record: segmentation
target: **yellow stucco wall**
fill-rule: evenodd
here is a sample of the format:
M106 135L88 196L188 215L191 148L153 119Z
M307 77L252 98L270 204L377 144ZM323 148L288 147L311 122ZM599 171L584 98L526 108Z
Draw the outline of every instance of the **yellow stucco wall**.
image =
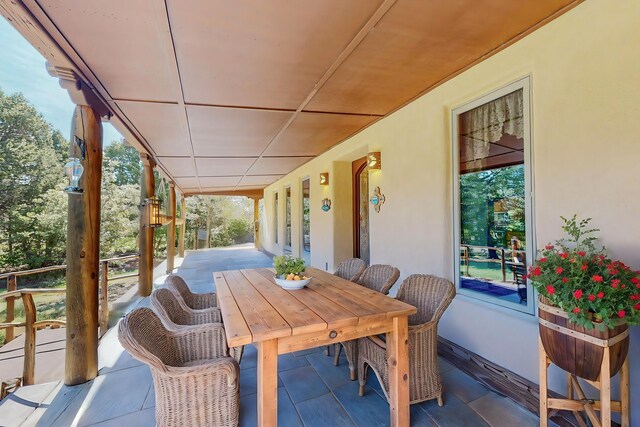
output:
M339 173L340 163L350 162L370 151L382 151L382 170L371 174L370 189L379 184L387 199L379 214L371 213L371 262L396 265L402 272L401 279L413 273L430 273L453 279L452 239L451 114L452 109L525 76L531 76L534 204L536 240L539 246L558 237L560 230L560 215L593 216L593 225L602 229L603 242L614 255L640 269L640 161L640 0L588 0L576 8L503 51L465 72L288 175L265 190L267 223L274 189L284 194L284 185L298 189L303 176L311 176L312 265L332 271L336 263L351 252L345 246L344 236L351 233L350 181L348 175ZM440 329L441 335L532 380L537 382L537 326L535 317L458 296L443 318ZM640 366L636 355L632 363L632 399L640 399ZM330 197L335 204L328 214L319 209L323 197ZM640 332L635 327L632 334L632 354L639 351ZM319 173L331 172L329 188L319 186ZM294 197L294 221L299 221L300 201ZM279 250L266 238L266 248L278 254ZM338 186L348 187L349 198L339 191ZM640 410L635 408L634 419L640 423ZM562 384L558 378L551 383L556 389Z

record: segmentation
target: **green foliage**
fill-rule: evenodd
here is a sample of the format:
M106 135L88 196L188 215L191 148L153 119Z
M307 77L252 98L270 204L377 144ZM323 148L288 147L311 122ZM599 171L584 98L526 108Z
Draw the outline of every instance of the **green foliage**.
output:
M194 242L199 230L206 230L208 222L210 229L210 247L216 247L251 242L253 238L253 223L248 219L252 217L252 201L243 197L199 196L187 197L186 248L194 248Z
M300 275L303 273L306 267L304 259L294 257L292 256L286 255L284 256L278 256L274 257L274 265L276 272L276 276L285 276L289 274Z
M104 149L104 167L108 168L112 171L113 177L113 182L117 185L139 185L140 183L142 168L138 152L123 140L117 142L113 142Z
M537 291L554 305L568 313L570 321L589 329L594 328L594 321L603 329L607 327L614 328L619 320L632 324L640 324L640 274L619 261L610 259L603 248L597 249L594 244L596 238L591 234L600 230L588 227L591 218L578 221L575 215L569 219L562 217L564 222L563 229L568 237L558 240L555 245L548 244L540 253L540 257L529 270L529 277Z

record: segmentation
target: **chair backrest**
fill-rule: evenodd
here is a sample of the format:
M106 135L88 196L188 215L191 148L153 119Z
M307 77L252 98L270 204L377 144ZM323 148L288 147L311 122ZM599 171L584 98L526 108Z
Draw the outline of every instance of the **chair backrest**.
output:
M377 265L372 265L365 269L365 270L355 282L359 284L376 291L387 294L400 276L400 271L393 266L376 264Z
M365 271L366 267L366 263L364 260L357 258L351 258L340 263L337 268L334 274L344 279L352 281L356 281L361 274Z
M179 300L180 296L175 294L173 291L167 288L159 288L152 293L150 300L153 308L161 319L163 318L174 324L179 325L187 324L188 320L187 321L188 314L182 306Z
M183 300L187 301L192 294L188 286L185 281L181 277L177 275L171 274L165 280L165 284L169 287L173 288L175 290L182 296Z
M131 310L120 323L118 333L119 339L124 348L135 358L160 370L164 370L166 366L177 366L179 354L174 350L174 344L169 332L163 325L160 319L154 311L146 307Z
M409 316L409 325L415 325L422 324L434 320L439 320L442 315L453 299L456 293L454 285L449 281L445 279L430 275L419 274L415 274L406 278L401 285L396 298L417 308L417 314Z

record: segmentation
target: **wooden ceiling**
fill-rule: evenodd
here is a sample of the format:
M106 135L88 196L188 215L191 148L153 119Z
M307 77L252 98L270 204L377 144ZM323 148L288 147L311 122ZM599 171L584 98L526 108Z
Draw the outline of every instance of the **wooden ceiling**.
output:
M459 0L437 1L409 0L333 0L311 1L289 0L150 0L146 1L24 0L20 2L1 0L5 7L25 7L34 23L31 28L12 22L37 48L39 43L25 33L36 31L46 33L115 114L114 125L154 157L160 167L185 194L245 193L260 189L434 87L498 51L575 6L579 0ZM56 61L55 55L43 52L49 61Z

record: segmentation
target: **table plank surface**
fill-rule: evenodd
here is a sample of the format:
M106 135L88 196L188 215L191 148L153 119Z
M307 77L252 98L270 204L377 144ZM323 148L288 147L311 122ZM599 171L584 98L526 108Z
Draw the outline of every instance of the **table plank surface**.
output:
M234 298L228 283L221 271L214 273L214 281L216 288L216 293L218 301L218 306L221 310L222 317L225 328L227 342L230 347L236 347L252 343L253 339L251 332L244 319L244 317Z

